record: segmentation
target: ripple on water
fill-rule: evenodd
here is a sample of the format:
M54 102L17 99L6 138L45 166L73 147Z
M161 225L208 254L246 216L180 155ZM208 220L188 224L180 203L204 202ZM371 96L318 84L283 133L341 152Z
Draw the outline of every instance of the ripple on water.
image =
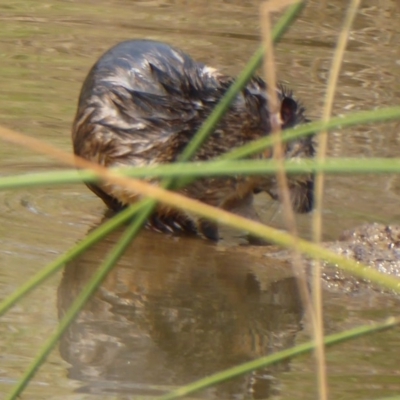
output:
M75 185L66 187L28 188L17 190L0 192L0 255L5 265L16 268L9 268L7 274L18 275L18 270L32 268L32 272L53 259L55 255L63 253L86 234L88 227L100 220L104 211L103 205L82 185Z

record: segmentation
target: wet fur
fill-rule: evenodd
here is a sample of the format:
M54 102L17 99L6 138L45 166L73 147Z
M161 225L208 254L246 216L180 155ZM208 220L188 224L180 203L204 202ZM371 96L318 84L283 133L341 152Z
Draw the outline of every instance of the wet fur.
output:
M155 165L174 162L232 83L233 79L201 63L196 62L183 52L168 45L146 40L122 42L105 53L90 71L82 87L72 133L75 154L107 167ZM193 160L208 160L249 142L267 135L271 132L265 83L256 76L237 96L230 109L210 137L199 149ZM251 209L253 193L266 190L273 198L279 198L274 176L243 177L237 176L199 179L179 192L208 204L229 210L242 208L241 203ZM216 224L161 205L148 223L157 230L165 232L185 232L200 233L212 240L218 240L218 230ZM313 175L303 175L289 180L294 209L299 212L307 212L313 208ZM117 210L138 200L139 196L115 185L105 184L97 186L89 184L89 188L101 198L110 209ZM281 106L282 130L306 121L303 108L293 98L291 92L283 87L278 87L277 91ZM314 149L309 136L286 144L286 154L288 158L314 156ZM251 212L252 216L257 219L255 212Z

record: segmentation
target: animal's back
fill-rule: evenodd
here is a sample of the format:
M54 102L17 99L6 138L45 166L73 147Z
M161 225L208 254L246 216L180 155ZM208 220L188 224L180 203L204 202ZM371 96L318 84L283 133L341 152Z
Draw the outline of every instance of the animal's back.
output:
M107 51L92 68L82 87L73 131L74 149L78 155L107 166L138 165L174 161L179 153L191 138L231 83L231 79L193 60L183 52L168 45L152 41L143 40L124 42Z
M90 71L83 85L79 101L80 106L84 105L93 94L99 94L105 90L112 90L114 86L119 86L131 91L135 91L162 96L166 94L165 88L161 84L154 75L154 67L164 72L172 84L175 84L175 89L179 90L183 81L186 77L187 71L194 71L201 65L195 62L183 52L168 45L150 40L131 40L118 44L103 54Z

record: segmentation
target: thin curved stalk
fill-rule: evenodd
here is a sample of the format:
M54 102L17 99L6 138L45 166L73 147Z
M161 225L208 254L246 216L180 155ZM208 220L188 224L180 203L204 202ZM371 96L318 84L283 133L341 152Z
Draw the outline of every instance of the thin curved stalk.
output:
M311 341L286 350L281 351L220 372L199 380L190 384L179 388L167 394L156 399L157 400L172 400L186 396L207 388L214 385L233 378L293 357L310 352L315 348L315 342ZM324 338L324 345L329 346L334 345L369 334L389 329L400 323L400 318L391 317L382 323L371 325L366 325L351 329L340 333L329 335Z
M15 304L24 296L51 276L62 268L66 264L83 253L91 246L98 242L121 225L133 217L141 205L138 203L123 211L110 220L106 222L89 234L81 241L71 249L50 263L44 268L39 271L36 275L22 285L4 300L0 302L0 316L2 315Z
M123 168L113 170L122 177L141 178L177 178L181 177L192 178L232 175L259 175L274 174L279 167L274 160L244 160L230 161L216 161L185 163L177 163L153 167ZM330 174L367 174L400 173L400 158L369 158L365 159L347 158L326 159L321 163L315 160L305 159L300 162L296 160L286 160L283 165L287 174L324 172ZM55 171L8 176L0 178L0 190L5 190L48 185L61 185L85 182L90 183L97 183L101 180L96 173L86 170L78 172L74 170Z
M264 45L266 49L266 56L264 62L264 74L267 85L269 120L271 128L271 136L274 140L272 152L272 157L277 164L278 168L276 174L276 179L279 199L282 205L282 213L286 228L297 243L298 233L296 219L291 200L291 196L286 172L284 166L285 154L282 139L282 126L281 103L278 99L276 88L276 80L275 61L273 43L271 35L271 15L277 8L284 7L293 0L276 1L262 2L260 7L261 21L261 29ZM314 328L315 325L315 318L314 307L311 300L306 273L300 251L295 244L292 251L292 268L295 274L301 300L303 304L307 317Z
M264 56L264 46L260 46L259 48L252 57L245 68L228 90L221 101L217 104L212 113L201 127L196 135L184 150L181 159L188 159L192 158L196 151L207 138L224 115L240 90L244 88L261 64ZM276 44L281 38L304 7L306 1L299 1L288 9L275 25L272 32L272 41Z
M328 400L328 387L326 371L326 364L323 338L324 334L323 311L323 305L321 280L321 263L319 259L315 259L313 263L313 295L316 319L315 317L314 336L317 342L316 351L317 372L318 380L319 396L320 400ZM332 58L332 64L329 75L327 91L323 112L322 121L327 123L331 117L336 89L340 71L351 28L360 4L360 0L351 0L342 29L339 36L338 43ZM322 220L323 202L324 176L323 172L317 172L315 178L315 208L312 219L312 233L313 241L318 244L322 239ZM328 138L328 134L327 130L323 130L318 136L318 142L316 158L317 162L323 163L326 157Z
M154 177L187 177L193 174L193 177L204 176L202 172L213 175L224 174L217 170L229 173L237 171L231 166L221 161L241 159L260 152L273 145L274 139L270 137L265 137L227 153L218 160L209 162L188 164L176 163L169 165L146 167L114 169L123 176L128 176L133 178ZM302 136L314 134L324 129L328 130L353 126L358 124L389 121L400 119L400 106L371 111L364 111L343 117L336 117L325 123L321 121L299 126L294 129L286 130L282 136L282 142L296 139ZM302 172L321 171L329 173L369 173L398 172L397 164L399 160L395 158L387 159L377 159L369 158L360 160L354 159L343 159L343 165L341 159L334 160L315 166L312 162L308 164L309 160L303 160L300 166L291 165L289 161L285 161L286 172ZM57 178L50 173L36 174L0 177L0 190L25 186L33 186L37 184L57 184ZM75 170L73 171L58 171L53 174L59 173L60 184L80 182L86 179L89 183L101 180L95 172L88 170L80 171L79 179ZM265 161L265 173L273 173L277 170L272 161ZM238 170L238 173L247 173L250 169ZM258 166L254 168L251 173L257 173ZM256 161L248 161L250 165ZM50 174L47 182L46 174ZM16 183L12 182L14 178Z
M66 256L62 256L52 263L51 263L24 285L15 293L4 300L0 304L0 315L8 309L33 288L59 269L67 260L71 260L81 253L86 248L88 248L110 232L122 224L140 210L149 214L156 202L147 200L132 207L131 210L119 216L115 223L110 222L106 227L99 231L94 231L83 241L74 248L69 251ZM226 110L228 104L245 84L262 60L263 52L261 46L249 63L244 72L240 75L241 79L240 85L233 85L221 101L223 105L217 108L210 116L193 140L199 146L211 132L214 124L217 117L221 118ZM6 139L22 145L26 145L37 151L50 155L54 154L62 160L67 163L73 164L73 156L56 149L49 145L42 145L37 140L27 137L31 140L24 140L24 135L14 133L9 129L0 128L0 136ZM300 3L292 7L280 18L274 30L274 40L279 40L289 25L301 10L304 4ZM190 144L184 151L181 156L181 161L188 160L193 154L194 147ZM173 182L171 177L162 184L166 187L170 186ZM98 172L94 171L95 175L99 176Z
M121 240L115 247L111 253L109 258L110 264L105 263L98 273L100 277L96 280L97 274L88 284L83 290L79 298L82 302L78 304L81 308L89 298L91 293L98 287L108 272L117 261L131 241L141 228L156 205L156 198L143 202L140 213L136 220L126 232L126 240ZM78 305L74 308L75 304L66 312L70 319L63 324L60 324L56 332L47 343L18 383L8 399L15 399L20 394L41 364L42 364L54 346L58 339L67 328L79 311ZM186 161L192 156L197 148L208 136L212 130L211 124L209 129L200 130L193 139L194 146L190 145L184 150L180 158L181 161ZM173 184L173 179L167 179L162 183L162 187L167 188ZM299 7L293 6L287 14L294 13ZM214 111L208 120L211 120L216 111ZM85 161L81 160L78 164L85 164ZM17 135L20 141L22 135ZM55 153L62 155L59 150ZM227 101L224 96L222 102ZM35 140L30 141L35 145ZM221 119L223 113L223 109L220 116ZM101 168L96 168L96 170L101 170ZM10 131L5 133L11 133Z
M286 130L282 136L282 141L284 142L296 139L308 135L317 134L324 130L330 130L338 128L343 128L367 123L397 120L400 118L400 106L396 106L394 107L389 107L377 110L371 110L354 113L344 116L340 116L332 118L327 122L321 121L312 122L307 124L296 126L295 128ZM273 136L268 136L254 141L230 152L222 156L221 159L238 159L247 157L261 152L267 148L273 146L275 139Z
M75 318L76 316L99 286L129 245L141 228L148 216L144 213L140 213L137 218L126 230L118 242L109 254L107 258L99 268L89 282L77 297L67 311L59 323L56 330L45 343L22 377L12 391L6 398L6 400L12 400L17 398L22 392L39 367L46 359L62 335Z

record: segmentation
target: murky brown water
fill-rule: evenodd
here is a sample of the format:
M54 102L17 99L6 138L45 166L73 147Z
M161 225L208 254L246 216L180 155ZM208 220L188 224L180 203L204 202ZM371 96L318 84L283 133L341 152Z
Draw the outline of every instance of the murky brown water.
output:
M303 314L290 270L277 264L269 265L255 252L233 246L232 233L226 233L228 240L216 246L194 238L172 238L145 231L127 253L46 363L27 390L26 399L91 399L90 392L100 399L112 398L116 392L126 399L131 395L154 395L232 365L304 341L307 336ZM0 3L0 124L45 140L70 152L69 133L81 84L89 68L103 51L120 40L143 37L167 41L187 51L194 57L233 74L238 72L258 45L258 1L88 1L52 1L44 2L15 0ZM0 192L0 297L4 298L41 267L68 249L103 221L104 205L82 185ZM352 33L335 101L335 114L398 104L400 96L399 76L400 62L398 13L400 6L396 0L364 1ZM57 324L58 318L120 235L117 231L106 242L67 267L62 279L57 275L3 317L0 326L1 367L0 372L0 393L8 391ZM325 8L312 1L299 20L278 47L276 56L280 80L290 85L306 106L310 118L318 118L322 106L331 56L343 18L346 2L336 0ZM331 398L376 398L400 393L400 371L393 350L400 346L399 331L394 330L329 350L327 357ZM398 206L400 182L396 175L330 177L327 181L324 217L325 239L335 238L342 230L367 221L399 222ZM211 398L252 398L279 397L284 399L315 397L315 375L312 357L306 356L208 391L204 396ZM332 332L395 314L398 309L398 300L382 295L325 293L326 329ZM330 155L335 156L396 156L399 144L398 123L353 128L330 134ZM0 175L47 170L56 166L53 162L18 147L2 143L0 150ZM277 227L283 227L278 206L261 196L258 201L264 220ZM310 216L300 216L299 223L304 236L309 232Z

